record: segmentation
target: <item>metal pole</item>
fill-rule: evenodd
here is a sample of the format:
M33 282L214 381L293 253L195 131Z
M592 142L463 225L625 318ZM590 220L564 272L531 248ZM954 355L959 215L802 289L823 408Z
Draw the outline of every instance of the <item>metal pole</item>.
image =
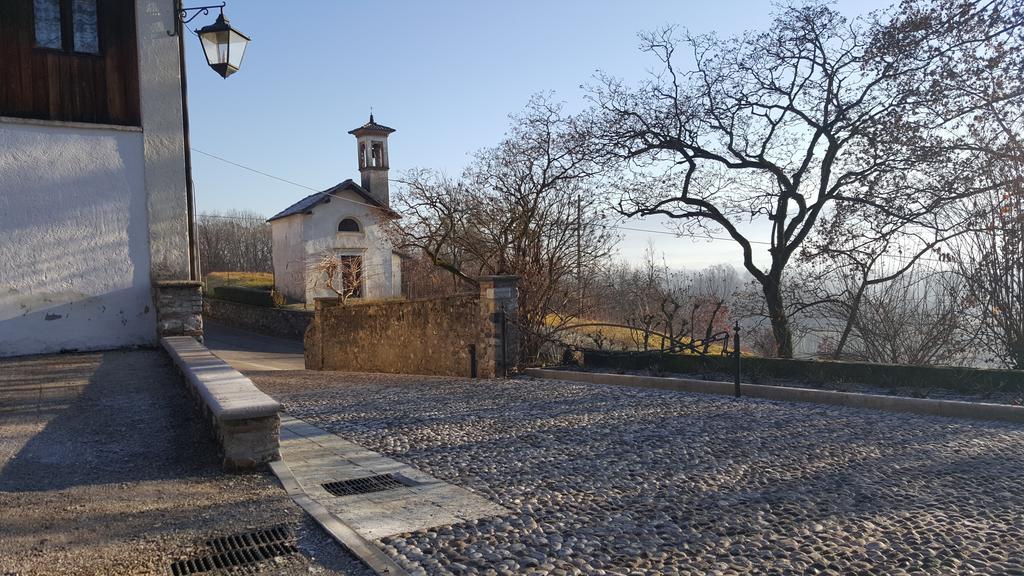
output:
M733 352L735 359L735 369L734 392L736 398L741 397L741 386L740 382L741 378L741 366L740 343L740 327L737 320L734 325L734 348Z
M503 302L501 312L501 322L502 360L502 371L503 377L507 377L508 373L507 368L508 364L507 359L507 317L504 303Z
M201 273L197 241L194 184L192 176L192 159L190 143L190 126L188 100L185 42L183 31L185 27L183 20L179 15L184 12L181 0L177 0L175 4L175 33L178 37L179 69L182 112L182 131L186 192L187 232L187 239L189 255L189 280L201 280Z
M477 363L476 344L469 344L470 368L470 378L478 378Z

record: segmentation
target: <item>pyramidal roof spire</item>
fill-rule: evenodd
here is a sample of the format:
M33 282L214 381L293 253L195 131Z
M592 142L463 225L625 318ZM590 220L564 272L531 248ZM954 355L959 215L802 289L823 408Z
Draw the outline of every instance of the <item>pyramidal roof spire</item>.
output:
M359 135L359 133L373 132L387 134L396 131L392 128L376 123L372 110L371 111L369 121L361 127L349 131L350 134Z

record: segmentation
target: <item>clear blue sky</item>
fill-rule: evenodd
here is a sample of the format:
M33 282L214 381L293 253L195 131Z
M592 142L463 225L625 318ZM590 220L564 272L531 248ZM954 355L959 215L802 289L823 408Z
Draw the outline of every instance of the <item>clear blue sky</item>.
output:
M392 172L422 166L458 174L473 151L496 143L505 131L508 115L521 109L535 92L552 91L572 109L583 107L583 85L598 69L626 79L642 79L657 63L638 50L637 33L670 24L726 36L767 26L772 4L766 0L674 1L577 0L515 1L450 0L302 1L229 0L225 13L236 28L252 37L241 71L225 81L207 67L197 39L187 39L192 147L319 190L349 178L358 179L354 139L347 131L365 123L372 105L377 121L397 129L389 141ZM251 210L269 217L310 192L195 153L193 159L198 211ZM698 243L669 236L628 232L620 250L624 258L636 259L650 238L672 264L697 266L723 261L740 262L730 243ZM889 5L888 0L842 0L838 7L850 16ZM659 221L634 222L630 226L661 230ZM189 25L196 29L213 20L214 15L199 17Z

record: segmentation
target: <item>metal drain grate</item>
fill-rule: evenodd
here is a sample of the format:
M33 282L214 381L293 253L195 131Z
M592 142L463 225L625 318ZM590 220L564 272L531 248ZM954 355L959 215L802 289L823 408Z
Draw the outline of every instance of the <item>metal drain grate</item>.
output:
M171 566L173 576L183 576L217 571L235 572L239 569L251 568L260 563L279 557L288 557L298 552L294 542L294 533L286 526L280 525L264 529L222 537L214 538L204 543L208 549L204 555L174 562Z
M327 483L321 485L333 496L344 496L377 492L389 490L410 485L409 481L395 474L385 474Z

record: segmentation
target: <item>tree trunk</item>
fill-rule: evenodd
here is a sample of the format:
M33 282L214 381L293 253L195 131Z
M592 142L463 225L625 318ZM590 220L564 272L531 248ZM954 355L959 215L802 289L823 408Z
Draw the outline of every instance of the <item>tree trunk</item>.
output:
M862 282L851 304L843 331L835 349L832 354L832 359L839 360L851 333L854 322L859 311L859 307L866 287L866 282Z
M1013 370L1024 370L1024 345L1020 342L1010 341L1008 347L1013 363Z
M776 356L780 358L793 358L793 340L788 318L784 307L780 283L778 279L769 278L763 285L763 289L770 318L774 337L776 344Z

